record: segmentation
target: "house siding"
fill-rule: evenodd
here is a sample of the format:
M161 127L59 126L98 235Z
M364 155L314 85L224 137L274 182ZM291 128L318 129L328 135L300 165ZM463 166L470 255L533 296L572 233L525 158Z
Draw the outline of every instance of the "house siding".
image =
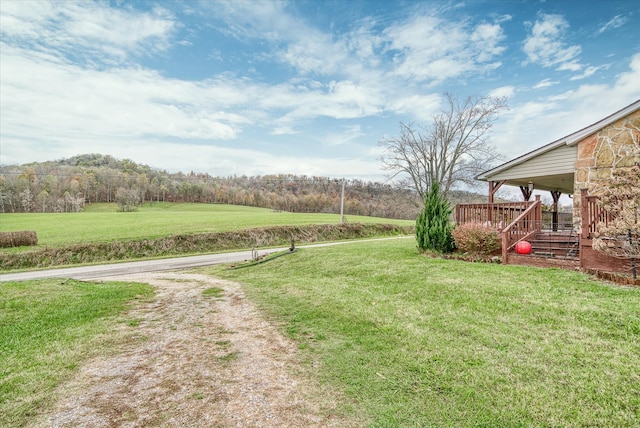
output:
M574 173L578 147L563 145L541 155L524 163L512 167L495 175L490 177L490 180L502 180L517 179L525 177L531 177L529 178L544 176Z

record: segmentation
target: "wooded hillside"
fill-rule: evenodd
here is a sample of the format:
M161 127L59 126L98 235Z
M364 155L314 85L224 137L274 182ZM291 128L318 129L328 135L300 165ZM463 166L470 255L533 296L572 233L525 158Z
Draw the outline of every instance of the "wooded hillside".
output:
M100 202L117 202L123 198L133 198L135 203L170 202L218 203L260 207L293 212L340 213L342 180L333 178L284 175L214 177L204 173L172 173L128 160L120 160L108 155L96 154L84 154L61 160L10 166L0 166L0 212L72 212L82 210L85 204ZM399 189L387 184L350 179L345 181L344 213L348 215L362 215L414 220L419 210L419 201L414 193L405 189ZM451 202L484 202L486 197L466 192L453 192Z

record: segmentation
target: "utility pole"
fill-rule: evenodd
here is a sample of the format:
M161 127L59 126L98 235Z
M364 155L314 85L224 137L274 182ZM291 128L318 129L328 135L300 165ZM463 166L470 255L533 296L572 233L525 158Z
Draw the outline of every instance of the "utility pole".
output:
M342 183L341 200L340 219L340 224L343 224L344 222L344 203L345 185L345 181L343 177Z

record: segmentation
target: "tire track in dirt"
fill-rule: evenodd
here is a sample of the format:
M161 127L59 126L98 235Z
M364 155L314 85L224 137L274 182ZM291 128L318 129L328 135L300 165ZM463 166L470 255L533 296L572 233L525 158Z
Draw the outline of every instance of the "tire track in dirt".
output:
M216 279L205 275L175 272L119 276L110 280L144 282L153 285L156 291L155 300L139 305L128 313L132 325L122 325L120 333L128 337L123 349L115 356L94 359L80 369L75 378L59 387L55 394L61 398L37 426L64 427L140 427L144 426L185 427L306 427L354 426L334 414L331 410L339 398L331 391L322 390L309 379L303 379L292 372L300 363L296 358L296 345L282 336L274 326L265 321L245 297L240 284Z

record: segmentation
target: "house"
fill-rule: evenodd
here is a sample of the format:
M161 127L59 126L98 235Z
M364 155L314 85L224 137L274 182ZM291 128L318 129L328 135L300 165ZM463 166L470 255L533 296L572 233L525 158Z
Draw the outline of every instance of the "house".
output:
M503 263L589 269L614 272L629 272L630 261L606 257L592 249L592 242L598 223L607 220L605 213L598 207L597 198L616 168L627 168L640 163L640 99L591 125L498 166L479 175L477 179L489 182L489 199L487 204L458 205L455 212L458 225L469 222L489 222L501 226ZM503 185L518 186L521 190L524 201L503 204L494 202L494 194ZM538 195L535 200L530 201L533 189L549 192L554 202L549 222L543 220L542 204ZM558 212L558 201L563 193L573 199L572 218L561 218ZM532 242L533 250L530 255L516 255L513 248L521 239Z

